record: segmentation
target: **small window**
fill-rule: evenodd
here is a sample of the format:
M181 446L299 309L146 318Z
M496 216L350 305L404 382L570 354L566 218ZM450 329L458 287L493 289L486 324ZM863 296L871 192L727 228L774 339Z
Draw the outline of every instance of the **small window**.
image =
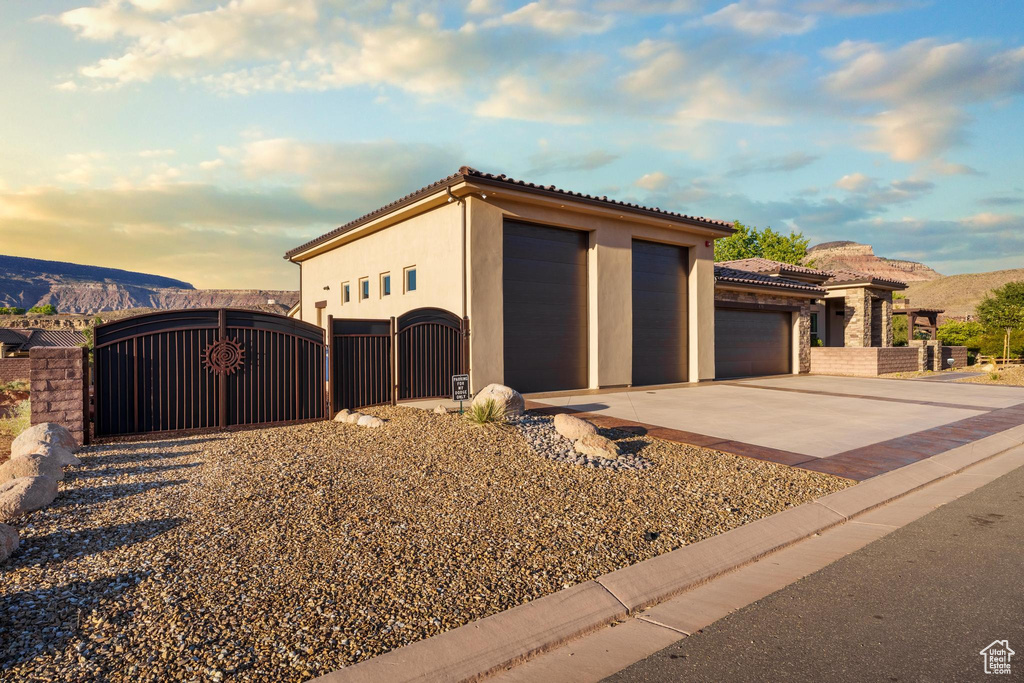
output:
M360 300L368 299L370 295L369 282L368 278L364 278L359 281Z
M381 297L390 296L391 292L391 278L389 273L385 273L381 275Z
M415 267L410 267L405 269L405 292L411 292L417 290L417 273Z
M350 302L350 283L346 282L342 284L342 304L346 304Z

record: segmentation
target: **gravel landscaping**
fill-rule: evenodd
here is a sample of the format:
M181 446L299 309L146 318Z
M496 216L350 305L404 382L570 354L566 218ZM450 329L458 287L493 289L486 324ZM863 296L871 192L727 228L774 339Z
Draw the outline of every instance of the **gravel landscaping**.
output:
M1007 366L993 373L985 373L974 377L957 380L958 382L969 383L989 384L1011 386L1024 386L1024 366L1020 365Z
M68 468L55 504L13 522L21 533L21 547L0 569L0 680L23 681L303 680L419 640L851 485L847 480L612 430L600 433L619 442L623 460L643 469L594 467L541 454L547 417L530 416L518 427L475 427L459 416L388 407L366 411L387 420L378 430L331 422L231 433L95 446L81 452L82 465Z

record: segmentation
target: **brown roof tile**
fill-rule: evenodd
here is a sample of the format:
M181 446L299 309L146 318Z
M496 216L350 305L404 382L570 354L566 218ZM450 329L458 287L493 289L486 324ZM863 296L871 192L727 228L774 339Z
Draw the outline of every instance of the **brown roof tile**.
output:
M482 172L464 165L455 173L439 180L341 226L287 252L284 257L288 260L295 255L318 245L431 194L464 181L469 181L496 186L502 186L542 194L552 194L566 197L572 200L611 206L633 213L647 214L688 223L701 225L724 231L731 230L733 223L675 212L653 207L611 199L606 196L597 196L561 189L553 185L541 185L511 178L503 174L491 174Z
M825 286L839 284L865 282L871 284L875 284L907 287L905 282L893 279L881 277L859 272L839 269L832 271L832 277L825 284Z
M733 262L724 262L715 265L714 269L716 282L751 285L761 287L768 287L799 291L816 294L825 294L825 290L821 287L794 280L790 280L782 277L735 268L725 264Z

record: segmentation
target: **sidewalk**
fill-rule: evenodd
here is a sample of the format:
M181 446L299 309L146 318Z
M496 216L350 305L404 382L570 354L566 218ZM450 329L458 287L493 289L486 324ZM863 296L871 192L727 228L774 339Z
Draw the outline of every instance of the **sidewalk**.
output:
M1021 654L1011 660L1012 680L1024 679L1024 543L1024 468L1017 469L792 585L726 617L609 678L613 682L700 681L775 681L985 680L981 650L995 640L1008 640L1010 648Z

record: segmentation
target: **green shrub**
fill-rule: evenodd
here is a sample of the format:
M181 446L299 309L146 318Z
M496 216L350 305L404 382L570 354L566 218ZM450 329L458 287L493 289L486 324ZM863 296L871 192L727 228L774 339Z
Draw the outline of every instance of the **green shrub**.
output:
M997 372L993 372L989 373L989 378L994 381L998 381L1000 377L999 373Z
M965 346L971 349L970 342L975 338L981 336L986 331L982 323L974 322L948 321L938 327L937 332L937 338L943 345L952 346Z
M479 404L472 404L466 412L466 418L478 426L486 426L503 423L505 420L504 408L493 399L489 399Z
M0 315L21 315L25 313L25 309L16 307L0 307Z
M29 400L23 400L17 404L13 414L5 418L0 418L0 433L4 433L16 437L22 432L30 426L31 410Z
M57 310L54 305L50 304L46 304L41 306L35 306L29 309L28 312L33 314L52 315L57 315Z
M0 393L13 392L21 392L30 390L30 386L29 382L22 380L14 380L6 383L0 383Z

